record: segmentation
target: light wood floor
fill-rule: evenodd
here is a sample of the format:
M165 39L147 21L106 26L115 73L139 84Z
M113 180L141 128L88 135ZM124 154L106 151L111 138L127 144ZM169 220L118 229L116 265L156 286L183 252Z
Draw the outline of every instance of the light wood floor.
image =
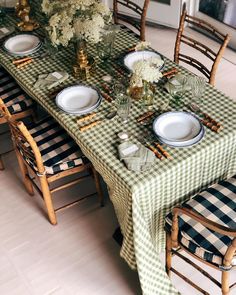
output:
M7 166L5 171L0 173L0 195L1 199L0 216L0 295L111 295L137 295L141 293L137 274L129 269L125 262L119 256L119 247L112 238L113 232L117 225L117 221L111 203L107 200L105 208L99 208L96 197L82 201L80 205L59 213L58 218L59 224L54 227L49 224L45 217L41 201L37 194L33 198L29 197L22 186L16 161L14 154L11 152L4 157ZM217 77L217 87L232 97L236 99L235 85L236 81L236 53L227 49L226 59L222 61ZM156 49L172 59L173 49L176 32L172 30L160 28L148 28L148 38ZM64 199L74 195L82 195L83 191L95 189L91 183L85 183L81 194L76 187L61 193L56 197ZM189 295L199 294L180 279L173 276L173 282L182 294ZM187 275L200 283L204 282L202 276L197 274L187 267L183 267L182 262L176 261L177 267L184 269ZM210 294L221 294L212 285L204 283ZM3 142L1 137L1 150L3 147ZM233 274L234 280L236 280L236 273ZM160 259L164 260L162 254ZM213 46L212 41L208 42Z

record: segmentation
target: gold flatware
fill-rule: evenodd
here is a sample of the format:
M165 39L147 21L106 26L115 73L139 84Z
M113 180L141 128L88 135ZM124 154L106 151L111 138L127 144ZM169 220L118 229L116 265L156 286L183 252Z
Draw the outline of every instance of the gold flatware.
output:
M102 119L98 120L97 120L87 125L83 126L79 128L81 132L85 131L97 125L103 121Z
M211 130L217 133L219 133L219 131L221 131L223 127L222 126L218 126L214 125L215 124L207 120L203 119L201 119L201 121L203 124L204 125L210 129Z
M178 73L178 69L177 68L173 68L167 71L162 73L163 77L169 78L168 79L172 77Z
M145 146L152 151L153 151L153 152L158 159L162 160L163 158L163 156L159 153L157 149L156 149L152 146L146 143Z
M110 94L112 93L112 91L109 86L108 86L104 83L101 84L101 85L104 90L105 91Z
M103 96L106 101L111 102L112 102L112 97L108 94L102 91L101 92L102 97Z
M137 122L140 123L143 121L144 121L149 118L153 115L154 115L155 111L148 111L144 113L137 118Z
M31 60L30 58L29 60L22 62L16 65L16 66L18 69L23 67L33 62L32 58Z
M159 143L155 142L153 143L163 155L164 157L171 160L172 159L173 159L171 156Z
M220 131L224 128L223 127L219 122L214 119L209 115L201 110L195 103L190 103L189 106L190 109L198 115L199 114L201 122L207 127L211 130L218 133Z
M90 120L97 115L95 114L97 113L90 113L92 114L86 115L86 116L81 118L77 120L77 123L82 123L88 120Z
M32 59L31 57L27 57L19 59L13 61L11 62L15 65L17 65Z
M116 65L114 65L114 69L115 69L119 77L120 75L121 77L124 76L125 73L124 72L121 68Z

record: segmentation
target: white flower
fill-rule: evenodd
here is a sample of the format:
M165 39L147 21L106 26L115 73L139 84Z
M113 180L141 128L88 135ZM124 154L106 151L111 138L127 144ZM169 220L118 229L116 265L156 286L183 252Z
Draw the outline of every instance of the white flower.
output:
M98 0L69 0L65 1L59 0L43 0L42 7L44 12L48 14L52 15L49 21L49 31L52 41L54 45L62 44L63 46L67 46L69 42L74 36L78 37L83 38L89 42L94 43L100 42L102 33L104 27L110 23L112 14L107 6L106 6Z
M43 12L47 14L50 14L52 12L53 6L52 8L51 4L49 0L43 0L41 5L42 9Z
M159 70L159 66L157 66L159 62L157 59L158 58L150 58L150 59L138 61L134 64L133 69L133 74L130 82L134 85L138 87L142 87L143 83L143 79L144 80L151 83L156 82L158 82L161 77L162 77L162 73Z
M151 44L151 43L146 41L142 41L138 43L135 47L135 51L140 51L144 50L148 48L150 48Z
M95 11L103 16L107 16L111 14L111 12L109 8L110 7L108 7L102 3L97 3L94 5L94 9Z

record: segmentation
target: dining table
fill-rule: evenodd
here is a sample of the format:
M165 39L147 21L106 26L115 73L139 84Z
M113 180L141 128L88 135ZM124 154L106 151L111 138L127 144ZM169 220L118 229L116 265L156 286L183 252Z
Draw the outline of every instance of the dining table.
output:
M107 114L116 108L115 96L111 102L104 99L96 111L96 119L101 119L100 124L82 132L77 121L81 116L69 114L59 109L55 101L55 96L51 95L52 90L35 87L35 83L39 75L60 71L65 71L70 75L60 86L60 90L72 85L85 84L101 89L104 83L110 87L118 78L129 79L129 73L123 66L121 57L126 53L128 48L138 43L138 37L129 30L122 27L117 34L112 55L108 60L102 61L97 58L96 46L88 45L89 54L95 57L96 66L90 77L86 81L73 77L73 65L75 61L75 54L73 46L61 47L55 56L46 56L42 58L35 58L33 62L19 69L11 62L17 58L8 54L1 46L0 51L0 65L6 69L25 91L55 119L69 134L75 141L103 178L109 189L109 196L116 213L123 237L123 241L119 255L126 261L130 268L138 272L142 293L146 295L162 295L179 294L179 292L173 285L165 272L165 268L160 259L160 253L165 251L165 238L164 223L165 217L173 207L179 204L216 181L232 176L236 171L236 102L209 84L207 84L202 100L201 107L204 111L222 124L223 128L218 134L205 127L205 136L198 144L185 148L164 147L173 158L161 160L156 158L151 168L146 171L139 172L129 171L119 158L118 151L119 139L117 135L120 131L128 133L132 142L136 143L152 134L152 125L143 125L137 122L137 118L144 112L140 105L139 101L132 100L131 110L127 124L118 121L117 116L110 120L105 119ZM157 83L154 104L156 113L166 111L161 106L174 109L168 104L172 97L165 90L162 83ZM165 57L165 70L176 67L181 74L188 76L193 75L187 70ZM8 15L6 21L6 25L16 26L16 18L12 15ZM185 96L186 100L192 100L191 91L186 91ZM43 38L42 27L33 32ZM104 80L108 75L113 79L109 82ZM15 34L19 34L16 29Z

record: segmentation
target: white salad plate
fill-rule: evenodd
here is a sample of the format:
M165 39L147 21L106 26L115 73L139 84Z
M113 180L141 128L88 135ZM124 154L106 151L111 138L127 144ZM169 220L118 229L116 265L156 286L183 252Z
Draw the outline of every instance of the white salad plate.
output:
M159 70L162 70L164 66L164 60L162 56L156 52L152 51L144 50L145 51L140 51L132 52L128 54L124 57L124 64L128 70L132 72L133 71L133 67L136 62L143 60L147 60L151 58L159 58L161 63Z
M68 113L73 114L84 114L90 112L95 109L100 105L101 101L101 96L99 92L94 88L84 85L76 85L63 89L56 97L56 103L59 108Z
M161 143L165 144L171 147L175 147L179 148L190 147L197 144L198 143L202 140L205 134L205 129L203 128L199 134L199 135L195 137L195 138L190 141L180 142L175 142L166 140L159 138L158 139Z
M41 48L42 43L41 43L40 39L36 35L28 34L20 34L9 38L4 42L3 46L4 48L9 54L21 56L30 54L34 53Z
M180 147L191 146L197 143L203 138L204 134L204 129L201 123L193 114L185 112L168 112L161 115L154 120L153 125L153 131L160 141L174 147Z

